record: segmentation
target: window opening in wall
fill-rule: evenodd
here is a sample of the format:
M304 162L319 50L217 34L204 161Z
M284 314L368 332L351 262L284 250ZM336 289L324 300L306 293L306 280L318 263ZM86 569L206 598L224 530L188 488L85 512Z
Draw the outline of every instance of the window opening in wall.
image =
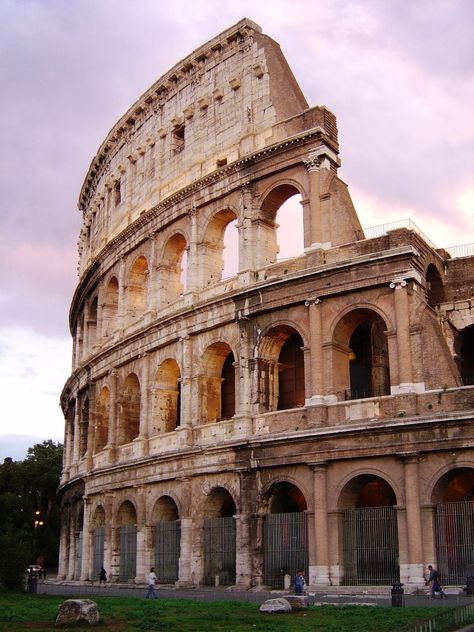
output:
M181 152L184 148L185 140L185 125L183 124L174 129L172 133L172 137L171 141L172 145L172 150L173 154L177 154Z
M225 279L234 276L238 273L239 263L239 236L237 226L237 218L226 225L224 236L224 249L222 278Z
M278 226L277 233L278 255L278 259L290 258L302 255L304 251L303 209L301 203L302 196L299 194L291 197L283 204L278 211L276 219Z
M117 206L120 204L122 199L121 184L120 180L116 180L114 183L113 190L113 195L114 205Z
M235 415L235 377L234 356L232 351L227 357L224 363L222 371L221 400L221 419L229 419Z
M457 353L457 358L460 369L460 372L463 385L474 385L474 325L470 325L461 332L458 337L455 344L455 349Z
M436 267L432 264L430 264L427 269L426 277L427 295L427 302L431 307L435 307L444 301L444 290L441 277Z
M304 373L303 342L301 336L296 332L285 342L281 350L279 358L279 387L278 410L282 410L304 406L305 400Z

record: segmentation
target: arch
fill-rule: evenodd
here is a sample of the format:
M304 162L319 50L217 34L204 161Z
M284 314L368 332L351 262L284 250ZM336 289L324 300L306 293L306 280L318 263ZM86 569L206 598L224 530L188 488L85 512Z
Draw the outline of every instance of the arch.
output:
M119 529L120 568L119 577L120 581L127 581L135 578L136 574L137 548L137 519L136 508L130 500L126 500L121 503L117 513L117 522Z
M287 324L278 324L269 329L261 338L259 349L259 382L260 404L262 411L268 411L281 410L303 406L305 402L304 373L303 339L300 333L293 327Z
M204 503L203 543L204 579L205 584L214 584L217 575L221 585L231 585L235 583L236 573L236 527L235 523L236 505L234 499L226 488L218 486L211 490Z
M437 481L432 492L434 507L435 540L437 567L443 578L443 582L447 584L459 584L465 581L466 576L472 575L474 567L474 467L456 467L445 472Z
M142 255L135 260L129 272L127 280L127 307L129 316L134 317L143 314L147 308L148 278L148 263L146 258Z
M201 407L202 421L207 422L217 421L231 417L235 414L235 379L234 356L232 349L228 344L221 340L210 345L204 352L202 361L201 392Z
M264 532L263 536L264 546L264 583L276 587L282 587L284 575L288 574L293 578L300 569L308 573L308 540L307 517L307 504L304 494L298 486L287 480L281 480L272 484L265 495L269 512L264 517Z
M119 284L116 276L111 276L107 284L104 299L102 311L102 330L104 336L109 336L114 332L117 326L118 307L119 295Z
M260 211L260 217L262 221L259 227L258 245L260 249L259 258L263 266L274 263L278 258L293 257L303 253L304 247L303 211L300 205L303 191L300 185L293 181L288 181L277 184L264 193ZM279 231L279 220L281 224Z
M87 451L88 444L89 424L89 399L88 395L85 395L82 401L80 418L80 422L79 451L80 457L84 457Z
M344 399L355 399L380 396L390 394L390 379L388 345L386 333L387 329L385 321L376 310L360 307L347 312L338 322L333 333L333 345L332 349L334 371L333 376L335 391L343 394Z
M343 561L343 585L356 585L365 584L370 585L389 584L399 580L400 575L399 560L398 529L396 509L397 499L394 489L383 477L369 473L361 473L351 478L344 486L338 498L338 508L342 510L339 528L342 536L340 543L340 555Z
M89 305L87 326L88 330L88 343L89 351L91 351L96 342L97 332L98 305L98 297L96 294L92 299Z
M160 569L160 581L167 583L173 582L178 580L179 572L179 564L181 532L179 517L178 508L174 500L169 496L163 495L156 502L153 509L152 519L154 526L154 548L155 552L154 559L155 567Z
M161 262L158 269L160 306L165 306L178 300L185 290L187 276L186 271L183 267L184 256L187 248L187 243L186 239L182 233L179 232L172 235L167 241L164 248Z
M153 434L157 434L170 432L176 429L180 424L181 392L181 376L179 366L175 359L165 359L159 366L156 373L155 384L155 392L153 414Z
M106 515L105 510L103 506L99 504L95 509L93 515L92 522L92 526L95 528L100 527L104 527L106 523Z
M457 335L454 345L458 367L463 385L474 385L474 325L469 325L460 332Z
M126 378L123 384L122 394L120 400L119 430L117 439L119 445L129 443L139 435L140 415L140 384L138 378L135 373L130 373Z
M228 208L219 211L213 215L208 223L201 243L199 249L199 263L201 270L201 286L213 285L221 281L223 277L223 271L225 267L224 246L225 235L230 236L230 231L233 227L236 231L235 225L231 226L237 219L236 213L232 210ZM237 256L238 254L238 237L237 239Z
M445 301L445 296L444 287L440 273L434 264L429 264L426 271L426 296L428 304L433 307Z
M95 431L95 452L99 452L106 446L108 439L108 432L110 412L110 392L107 386L103 386L98 397L97 402L95 420L96 424Z

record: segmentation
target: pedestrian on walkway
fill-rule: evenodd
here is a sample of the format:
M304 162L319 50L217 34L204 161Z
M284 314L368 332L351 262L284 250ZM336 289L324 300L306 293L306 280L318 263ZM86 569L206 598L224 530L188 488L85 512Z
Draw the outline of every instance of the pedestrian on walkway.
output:
M107 574L104 567L102 566L99 574L100 584L104 583L105 584L107 580Z
M148 585L148 589L145 598L152 598L156 599L157 597L155 586L158 582L158 579L154 571L154 567L151 567L150 571L151 572L147 574L146 579Z
M435 569L434 569L432 565L428 565L429 576L426 584L431 585L431 598L434 598L439 595L441 597L446 598L446 595L443 590L440 583L441 577L439 572Z

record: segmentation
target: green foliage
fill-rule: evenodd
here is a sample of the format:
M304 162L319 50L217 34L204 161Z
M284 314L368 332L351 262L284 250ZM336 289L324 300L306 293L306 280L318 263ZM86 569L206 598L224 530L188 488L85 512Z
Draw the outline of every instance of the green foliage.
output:
M443 608L403 608L352 606L324 606L312 607L307 610L281 615L265 615L260 613L258 604L243 602L220 601L206 602L171 599L146 600L135 597L89 597L98 603L101 620L99 630L117 632L175 630L182 632L243 632L247 631L272 632L340 632L347 629L353 632L387 632L414 621L425 620ZM59 606L65 599L57 596L31 595L23 594L0 594L0 632L29 630L33 627L40 632L53 629Z
M62 465L63 446L50 440L29 448L27 458L23 461L15 462L8 458L0 466L0 582L7 587L19 586L22 581L27 563L34 563L38 557L42 557L47 565L56 566L58 556L60 527L60 514L56 499L56 491L59 484Z

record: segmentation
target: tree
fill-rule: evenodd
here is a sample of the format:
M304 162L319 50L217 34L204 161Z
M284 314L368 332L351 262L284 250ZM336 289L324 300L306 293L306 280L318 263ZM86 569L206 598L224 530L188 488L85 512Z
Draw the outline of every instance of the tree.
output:
M63 445L49 440L28 449L27 458L23 461L15 462L8 457L0 467L0 577L6 587L18 586L22 581L25 568L28 562L33 563L40 558L47 565L56 566L58 557L60 529L60 513L56 498L56 491L59 485L62 465Z

